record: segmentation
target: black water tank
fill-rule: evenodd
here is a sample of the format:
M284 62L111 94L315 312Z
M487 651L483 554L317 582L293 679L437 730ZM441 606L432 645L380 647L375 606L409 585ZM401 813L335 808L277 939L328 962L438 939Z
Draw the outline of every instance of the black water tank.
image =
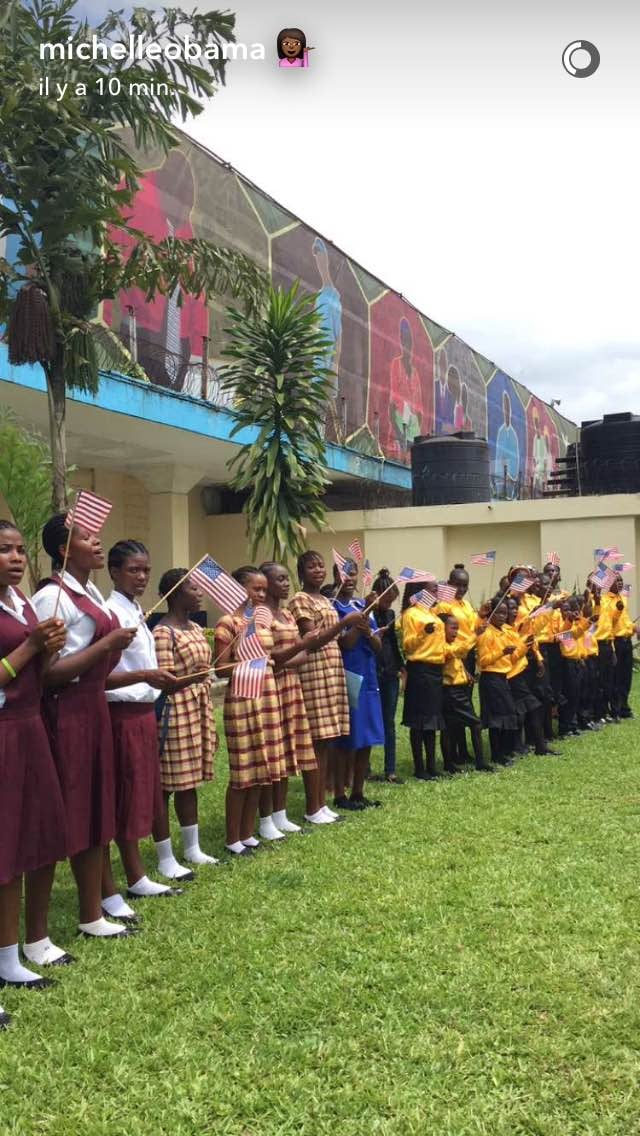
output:
M419 436L415 439L411 449L412 487L412 504L417 505L445 505L449 504L487 502L491 500L489 447L485 439L476 438L474 433L462 432L445 436Z
M599 421L583 422L580 435L580 469L581 489L583 494L640 493L640 416L626 412L606 415Z

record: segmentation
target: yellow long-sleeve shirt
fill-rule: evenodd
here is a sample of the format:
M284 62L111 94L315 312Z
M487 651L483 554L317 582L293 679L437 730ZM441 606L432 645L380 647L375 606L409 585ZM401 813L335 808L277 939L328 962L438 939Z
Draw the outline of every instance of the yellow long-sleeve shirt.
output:
M619 613L616 607L618 601L618 597L609 593L602 593L600 599L600 604L598 612L597 625L595 635L597 642L606 641L611 641L617 633L616 629Z
M464 665L464 660L468 653L466 642L460 639L459 633L454 642L445 644L445 660L443 672L443 685L465 685L473 682ZM474 646L476 639L475 634L473 640Z
M564 619L560 632L571 631L572 638L565 640L559 642L560 651L563 657L568 659L579 660L585 656L582 652L581 642L585 635L591 625L590 620L583 617L573 622Z
M525 641L526 635L521 633L515 625L504 624L504 631L508 638L508 644L513 645L516 649L513 654L509 657L511 664L508 674L509 679L516 677L526 669L528 664L528 656L529 647Z
M458 634L455 642L460 641L466 645L466 654L475 647L476 633L479 620L476 612L469 600L465 597L461 600L457 599L451 602L442 602L437 604L434 610L439 614L452 614L458 622Z
M615 632L615 637L629 638L633 636L635 632L635 626L629 614L627 597L620 595L614 598L623 604L623 611L618 613L618 617L616 621Z
M408 662L420 662L441 665L445 663L445 631L444 624L440 618L429 611L422 609L417 604L405 609L401 616L402 636L402 650ZM425 627L430 624L435 627L432 633L425 633Z
M477 637L477 657L480 670L484 672L500 673L508 676L513 664L512 655L504 655L505 648L514 645L513 640L506 625L499 629L490 624L483 633Z

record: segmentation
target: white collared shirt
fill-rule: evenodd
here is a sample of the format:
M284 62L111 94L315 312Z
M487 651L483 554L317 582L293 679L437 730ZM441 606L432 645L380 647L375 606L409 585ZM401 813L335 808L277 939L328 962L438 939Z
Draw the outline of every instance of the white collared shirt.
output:
M157 669L158 665L153 637L143 620L143 612L141 606L135 601L131 601L121 592L114 590L107 599L108 609L116 615L122 627L137 627L138 631L132 642L122 653L120 661L112 673L117 674L130 671ZM154 703L160 692L145 683L137 683L132 685L107 691L107 701Z
M64 591L61 591L56 617L63 620L67 633L66 642L58 657L62 658L83 650L91 644L95 635L96 623L91 617L82 613ZM46 585L33 596L33 604L40 622L53 617L58 597L58 584L52 583ZM85 589L70 573L65 572L62 578L65 585L75 593L86 596L109 616L110 613L105 601L98 589L89 580Z
M24 615L24 610L27 605L35 612L33 605L26 597L22 598L10 585L8 588L8 597L16 607L12 608L0 600L0 608L11 616L23 625L27 625L27 621Z

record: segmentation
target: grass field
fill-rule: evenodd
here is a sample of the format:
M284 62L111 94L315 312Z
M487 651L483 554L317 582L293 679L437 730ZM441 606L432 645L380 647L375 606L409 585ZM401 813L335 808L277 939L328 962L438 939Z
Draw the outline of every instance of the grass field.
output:
M224 868L203 869L186 894L174 901L146 901L143 934L123 942L74 944L75 904L69 873L60 869L55 894L52 937L79 957L50 992L2 994L15 1025L0 1037L0 1132L50 1136L289 1136L392 1136L520 1136L623 1136L640 1132L640 988L639 899L640 720L575 739L560 758L528 757L496 777L470 775L430 784L373 787L385 806ZM225 755L218 754L219 781L202 792L203 847L221 848ZM401 772L409 773L408 748L401 730ZM290 814L301 815L300 790L293 787Z

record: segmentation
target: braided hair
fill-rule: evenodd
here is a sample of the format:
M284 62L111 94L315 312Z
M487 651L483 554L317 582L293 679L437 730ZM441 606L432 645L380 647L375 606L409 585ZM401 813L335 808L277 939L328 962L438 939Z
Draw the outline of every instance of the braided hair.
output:
M63 559L60 553L60 548L66 546L69 536L69 531L65 523L67 513L58 513L49 519L42 530L42 543L45 551L50 558L54 572L62 568Z
M118 541L109 551L108 555L107 566L109 570L122 568L126 560L132 556L141 555L149 555L148 550L142 542L133 539Z

